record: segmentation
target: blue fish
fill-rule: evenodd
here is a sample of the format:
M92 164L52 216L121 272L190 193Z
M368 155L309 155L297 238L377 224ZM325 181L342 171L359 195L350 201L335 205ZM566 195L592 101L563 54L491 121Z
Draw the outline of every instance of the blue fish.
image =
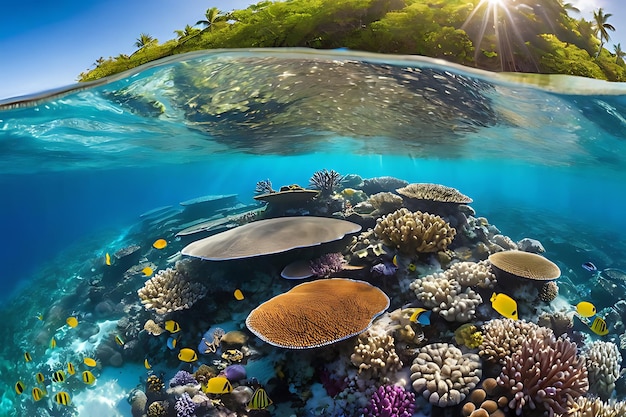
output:
M588 271L593 272L597 271L597 267L591 262L586 262L582 264L582 268L583 268Z

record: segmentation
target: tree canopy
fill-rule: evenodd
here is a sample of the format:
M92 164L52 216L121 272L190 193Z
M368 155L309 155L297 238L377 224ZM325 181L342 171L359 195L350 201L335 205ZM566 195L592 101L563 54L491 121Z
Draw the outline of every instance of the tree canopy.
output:
M474 67L496 71L514 71L569 74L618 81L626 81L624 53L619 45L614 45L614 54L604 48L615 28L610 22L611 14L601 9L595 12L593 21L572 17L579 12L572 4L557 0L537 0L528 4L505 0L494 2L486 0L319 0L288 0L284 1L262 1L247 8L225 13L212 6L195 24L176 31L177 38L160 44L149 35L142 33L135 44L138 50L129 57L125 55L98 60L94 68L79 75L79 81L88 81L111 75L166 56L202 49L253 47L306 47L326 49L345 47L350 49L384 53L424 55Z

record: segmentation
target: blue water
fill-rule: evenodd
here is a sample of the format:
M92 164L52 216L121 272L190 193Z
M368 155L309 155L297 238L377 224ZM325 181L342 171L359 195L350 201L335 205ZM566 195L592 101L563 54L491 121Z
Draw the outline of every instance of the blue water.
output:
M46 291L63 287L62 294L71 294L81 261L104 256L145 211L208 194L238 194L239 200L251 205L256 181L270 178L274 185L293 184L308 185L308 179L317 170L330 169L363 177L392 176L411 182L434 182L457 188L474 199L473 208L515 241L528 236L542 241L550 258L569 270L568 276L582 281L587 277L579 264L592 259L599 266L626 269L626 215L626 86L584 79L489 74L420 58L382 56L342 51L281 50L225 51L184 56L78 89L26 101L4 101L0 110L0 223L4 241L0 253L0 297L6 316L18 321L29 292L45 300ZM2 385L12 387L22 349L35 342L19 338L19 323L7 327L13 341L3 347ZM11 387L0 407L17 400Z

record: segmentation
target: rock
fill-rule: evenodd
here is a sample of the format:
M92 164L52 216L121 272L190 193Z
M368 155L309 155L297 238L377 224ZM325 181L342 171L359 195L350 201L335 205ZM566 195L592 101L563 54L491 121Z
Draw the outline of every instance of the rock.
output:
M517 243L519 250L523 251L537 254L546 252L545 249L541 243L541 242L535 239L527 238L523 238Z

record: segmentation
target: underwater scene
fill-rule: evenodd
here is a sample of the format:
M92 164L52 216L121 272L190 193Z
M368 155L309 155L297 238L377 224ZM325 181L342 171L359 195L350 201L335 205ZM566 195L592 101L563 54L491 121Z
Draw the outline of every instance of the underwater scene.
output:
M626 85L565 76L488 73L425 58L369 54L343 50L259 49L210 51L180 55L104 80L0 103L0 218L4 239L1 253L0 416L123 416L142 417L271 416L283 417L538 416L626 416L626 383L621 359L626 350Z

